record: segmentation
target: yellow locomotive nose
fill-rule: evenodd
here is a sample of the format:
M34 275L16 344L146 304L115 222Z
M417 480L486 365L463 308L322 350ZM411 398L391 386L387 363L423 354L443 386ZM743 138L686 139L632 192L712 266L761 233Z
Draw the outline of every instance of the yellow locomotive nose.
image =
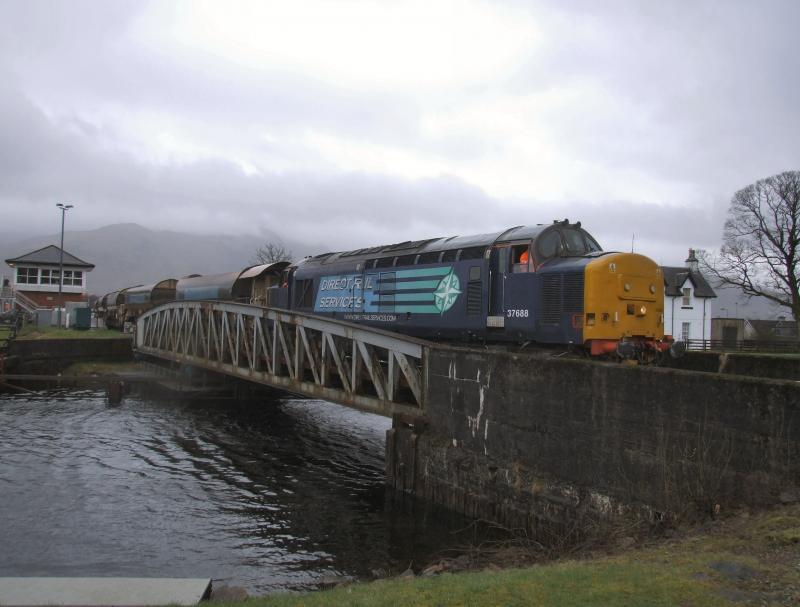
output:
M617 341L628 338L641 338L649 340L659 340L663 338L664 283L660 268L653 260L641 255L629 253L612 253L598 257L585 267L584 296L584 323L583 338L585 342L601 341L606 342Z

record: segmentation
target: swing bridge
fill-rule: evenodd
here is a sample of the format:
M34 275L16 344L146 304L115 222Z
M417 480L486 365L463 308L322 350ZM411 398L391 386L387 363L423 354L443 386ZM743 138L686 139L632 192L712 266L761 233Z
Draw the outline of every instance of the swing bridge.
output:
M397 414L422 415L425 405L427 355L433 343L384 330L306 314L245 304L205 302L174 302L162 305L143 314L136 321L136 351L164 360L193 366L309 397L322 399L385 416Z

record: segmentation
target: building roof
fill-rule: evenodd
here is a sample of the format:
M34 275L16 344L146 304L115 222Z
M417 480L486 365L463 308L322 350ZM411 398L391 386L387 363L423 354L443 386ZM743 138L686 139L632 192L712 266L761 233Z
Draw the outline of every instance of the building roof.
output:
M12 267L19 265L42 265L55 266L59 265L61 249L55 245L49 245L42 248L15 258L5 260L6 263ZM65 266L86 268L88 270L94 269L95 265L84 261L63 250L63 265Z
M748 319L747 321L752 327L760 339L765 340L779 340L784 339L789 340L793 340L797 338L797 325L793 322L785 320L770 320Z
M690 279L695 288L695 296L700 297L712 298L717 296L712 288L700 272L693 271L685 267L670 267L664 266L662 269L664 275L665 285L665 295L675 297L682 295L681 288L687 279Z

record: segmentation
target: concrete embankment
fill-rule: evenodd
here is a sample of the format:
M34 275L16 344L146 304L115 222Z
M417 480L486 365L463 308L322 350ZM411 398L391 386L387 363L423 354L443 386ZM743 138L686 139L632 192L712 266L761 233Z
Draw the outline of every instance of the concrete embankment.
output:
M746 505L758 507L800 499L800 386L799 382L660 368L648 368L476 350L438 348L430 353L424 423L398 419L387 437L387 474L390 485L459 512L515 527L534 528L543 523L572 526L583 517L612 519L623 517L670 524L673 519L697 517Z

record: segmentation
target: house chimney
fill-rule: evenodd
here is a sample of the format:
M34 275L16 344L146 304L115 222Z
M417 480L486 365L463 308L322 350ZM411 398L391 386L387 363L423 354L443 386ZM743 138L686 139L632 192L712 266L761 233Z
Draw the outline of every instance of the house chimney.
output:
M693 272L699 272L699 262L695 254L695 250L690 247L688 256L684 263L686 267Z

